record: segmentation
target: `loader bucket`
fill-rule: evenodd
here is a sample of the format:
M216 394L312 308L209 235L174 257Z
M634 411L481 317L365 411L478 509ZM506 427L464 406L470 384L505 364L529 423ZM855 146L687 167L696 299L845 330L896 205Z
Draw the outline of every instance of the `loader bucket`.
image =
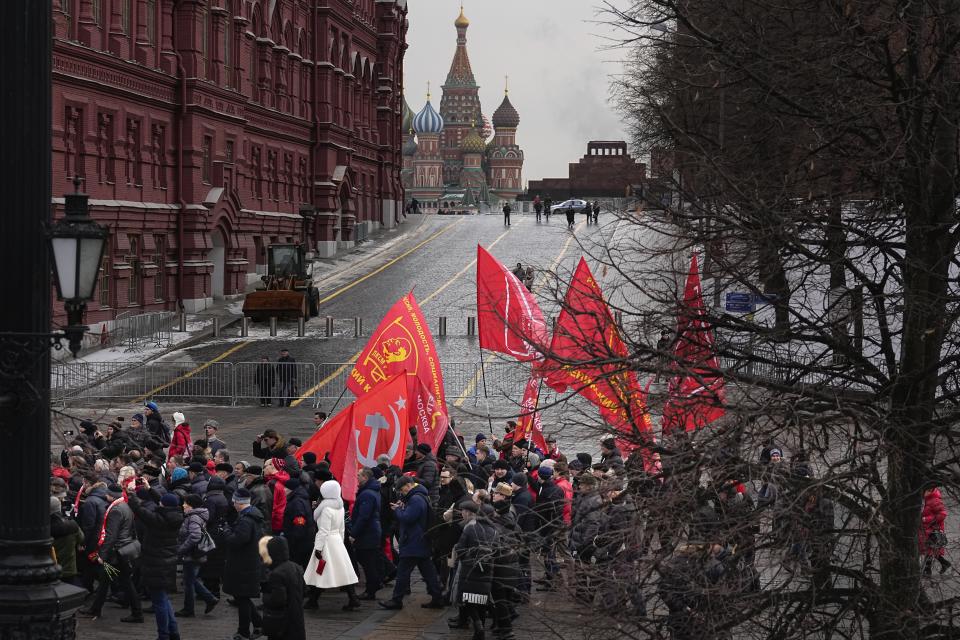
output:
M302 317L307 317L307 299L302 291L276 290L263 290L251 292L247 295L242 309L243 315L249 317L255 321L262 321L274 317L293 320Z

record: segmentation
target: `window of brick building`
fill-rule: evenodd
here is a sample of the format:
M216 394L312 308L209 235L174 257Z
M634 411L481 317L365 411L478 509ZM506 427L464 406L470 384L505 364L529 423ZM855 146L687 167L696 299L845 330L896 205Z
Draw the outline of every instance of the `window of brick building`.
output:
M130 246L127 261L130 266L130 274L128 280L128 305L140 305L140 296L142 273L142 267L140 259L140 237L137 235L128 235L129 243Z
M99 273L99 278L98 282L99 292L99 304L101 308L110 307L110 288L111 258L108 254L102 257ZM109 252L109 240L106 245Z
M132 13L131 0L121 0L120 4L121 8L121 27L123 35L130 35L131 29Z
M227 140L225 147L225 161L228 163L234 163L234 140Z
M165 271L166 255L166 237L158 234L155 238L156 252L154 261L157 266L157 272L154 281L154 296L155 300L162 300L166 299L166 275Z
M233 43L234 37L234 28L233 21L234 13L232 0L225 0L224 5L226 12L226 21L224 31L224 86L232 88L234 84Z
M154 45L156 36L156 0L145 0L146 10L146 26L147 42Z
M211 184L212 168L212 145L213 143L212 136L204 136L202 144L202 162L201 173L202 181L206 184Z
M210 37L209 39L210 25L210 12L203 8L201 35L201 67L198 71L198 76L208 78L210 77L209 67L210 63L209 47Z
M98 27L102 25L103 0L92 0L92 16L94 22Z

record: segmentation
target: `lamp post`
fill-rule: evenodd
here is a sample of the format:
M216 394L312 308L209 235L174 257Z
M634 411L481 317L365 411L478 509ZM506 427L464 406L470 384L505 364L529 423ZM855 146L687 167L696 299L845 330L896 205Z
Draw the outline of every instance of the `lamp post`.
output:
M14 62L0 66L0 138L5 146L0 158L0 190L4 195L4 214L0 221L0 264L5 278L0 310L0 437L12 446L0 469L0 586L0 638L32 638L38 640L68 640L76 637L74 613L81 604L86 591L59 581L60 569L51 556L49 497L50 424L49 403L51 341L61 338L50 333L51 302L50 247L45 231L51 212L51 0L4 0L5 16L11 26L0 40L0 59Z

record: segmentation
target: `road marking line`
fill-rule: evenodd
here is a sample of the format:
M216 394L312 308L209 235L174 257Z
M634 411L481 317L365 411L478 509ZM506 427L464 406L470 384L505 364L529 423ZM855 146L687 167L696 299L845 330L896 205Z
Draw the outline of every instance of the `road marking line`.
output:
M362 349L352 356L348 362L339 368L332 374L307 391L302 395L291 403L291 406L297 406L305 400L309 399L314 396L316 392L328 384L338 376L349 366L356 362L362 352ZM444 290L476 264L476 258L465 267L452 277L435 291L419 302L421 308L436 296ZM509 230L504 232L493 241L488 247L492 247L495 245L509 233Z
M140 403L159 392L193 376L207 368L213 364L222 360L233 353L251 344L252 340L246 340L232 347L218 356L185 374L174 379L149 391L145 394L135 399L134 403Z
M467 385L453 405L458 408L462 406L468 396L473 392L477 385L483 374L483 368L475 373L473 378ZM555 271L558 267L574 238L574 235L570 234L557 257L551 265L550 271ZM484 363L489 364L495 356L495 353L491 353L486 359ZM578 224L574 229L574 234L586 224L585 221Z
M446 232L463 222L467 218L462 218L435 233L402 254L386 263L377 269L367 274L318 301L318 305L328 301L338 296L371 277L381 272ZM173 380L152 390L143 396L134 401L139 403L144 399L183 380L190 378L206 368L230 355L251 342L249 340L236 345L208 362ZM290 404L292 406L297 406L320 386L317 386ZM354 360L359 356L354 356Z
M323 298L318 301L318 306L344 293L357 285L378 274L399 261L438 237L454 228L463 222L466 218L461 219L440 230L397 257L391 260L375 270L357 279L331 294Z

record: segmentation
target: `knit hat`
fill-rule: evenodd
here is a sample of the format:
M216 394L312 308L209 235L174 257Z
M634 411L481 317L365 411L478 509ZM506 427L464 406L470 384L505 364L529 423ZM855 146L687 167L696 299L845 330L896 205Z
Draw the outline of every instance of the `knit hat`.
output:
M207 419L204 424L204 428L209 427L215 430L219 430L219 422L214 419Z
M187 494L184 499L184 503L194 508L202 507L203 502L202 497L196 494Z
M541 463L540 457L534 453L530 453L526 461L529 468L532 469L539 467Z
M528 482L527 477L523 474L515 474L511 479L511 483L516 486L521 488L525 488L528 486Z
M158 405L154 402L151 401L144 404L145 408L149 408L152 411L159 414L160 412Z
M573 459L568 465L568 469L576 471L581 471L584 469L584 465L577 459Z
M178 411L173 413L173 418L176 427L187 422L185 415L183 413Z
M96 425L92 421L86 420L80 421L80 428L85 432L92 434L96 429Z
M509 497L512 497L513 493L513 489L509 484L501 482L494 487L494 491L499 494Z
M198 462L191 462L188 467L188 471L195 473L202 473L206 467L204 465Z
M270 458L274 468L278 471L286 469L286 459L278 457Z
M262 466L256 465L250 465L245 468L245 473L252 475L258 476L262 475L263 471Z
M181 467L176 467L171 474L171 481L174 482L187 478L187 470Z
M136 421L143 425L145 424L145 418L143 414L141 413L134 413L131 419L132 421Z
M252 496L249 490L245 488L241 487L234 491L232 502L239 504L248 504L251 502Z
M482 433L478 433L475 438L475 442L479 443L479 442L487 439L486 435Z
M479 513L479 505L472 501L465 501L459 505L459 510L469 512L475 514Z
M313 452L305 452L302 457L303 462L307 465L311 465L316 464L317 458L316 454Z
M590 468L592 465L592 457L590 454L581 452L576 454L576 459L582 464L584 468Z
M416 447L417 451L425 455L431 454L432 450L430 445L426 443L419 443Z
M777 455L782 458L783 456L782 450L778 448L772 448L770 451L770 455L771 457L775 455Z
M552 466L542 465L538 469L538 473L540 477L546 479L551 478L554 472Z
M161 506L168 507L176 507L180 505L178 494L170 492L163 494L160 500Z
M214 471L218 472L222 471L228 473L228 474L233 473L234 469L230 463L220 463L214 466Z
M288 479L285 483L286 489L293 491L301 486L301 482L299 478L295 476Z
M614 449L616 446L615 438L609 437L601 440L601 447L610 450Z
M293 445L298 447L302 446L302 440L298 438L294 437L290 437L287 441L289 445Z

